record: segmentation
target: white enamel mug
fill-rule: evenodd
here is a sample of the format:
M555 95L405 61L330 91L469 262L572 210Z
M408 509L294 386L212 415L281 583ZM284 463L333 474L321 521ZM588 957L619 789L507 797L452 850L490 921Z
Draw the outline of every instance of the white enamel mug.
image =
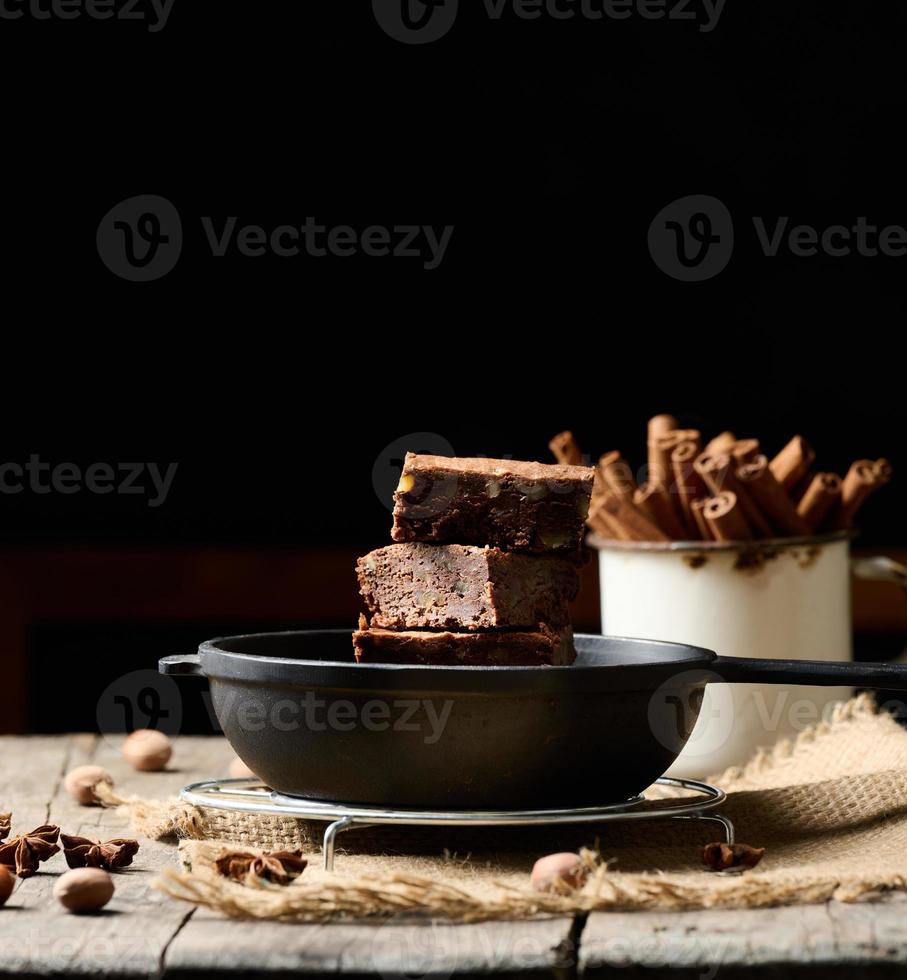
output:
M842 532L816 537L740 543L704 542L615 542L591 535L588 543L598 550L603 634L673 641L704 647L732 657L847 661L852 660L850 534ZM781 737L792 737L827 716L834 704L852 696L849 688L709 683L701 712L687 745L667 775L700 779L747 762L759 746L770 746ZM862 569L866 577L885 577L885 566L870 563Z

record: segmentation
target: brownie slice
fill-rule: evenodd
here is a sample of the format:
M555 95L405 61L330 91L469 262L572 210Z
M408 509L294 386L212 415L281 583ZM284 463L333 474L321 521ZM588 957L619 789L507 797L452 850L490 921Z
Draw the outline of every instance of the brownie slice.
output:
M488 459L454 458L407 453L396 493L392 537L396 542L425 541L488 545L519 551L548 552L579 559L595 470L586 467Z
M392 631L378 628L360 629L352 634L356 662L412 665L455 666L565 666L572 664L576 657L570 627L557 630L541 625L531 631L445 632L417 631Z
M457 544L439 545L410 543L387 546L370 553L357 561L357 573L361 592L370 611L372 626L394 629L421 628L532 628L541 621L558 627L569 623L568 603L578 595L579 579L575 563L560 558L505 552L499 549Z

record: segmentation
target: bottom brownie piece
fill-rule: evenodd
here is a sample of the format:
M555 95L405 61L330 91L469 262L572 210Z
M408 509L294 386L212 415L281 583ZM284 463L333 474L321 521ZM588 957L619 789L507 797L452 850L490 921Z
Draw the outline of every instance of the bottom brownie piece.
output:
M431 631L394 631L377 628L363 628L353 633L353 645L357 662L441 666L564 666L572 664L576 656L570 627L556 630L541 624L536 630L526 631L435 632Z

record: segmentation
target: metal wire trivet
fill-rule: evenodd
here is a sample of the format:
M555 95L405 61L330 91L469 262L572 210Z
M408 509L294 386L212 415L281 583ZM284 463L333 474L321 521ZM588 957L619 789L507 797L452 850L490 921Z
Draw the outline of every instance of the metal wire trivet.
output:
M595 807L537 810L487 811L392 809L384 807L324 802L280 794L263 785L256 779L218 779L191 784L181 791L180 798L191 805L251 813L292 817L328 823L323 838L324 870L333 871L337 835L352 828L378 825L449 826L530 826L654 819L704 820L718 823L723 827L727 844L734 844L734 828L730 818L713 811L725 801L727 795L718 788L696 780L661 777L656 783L699 793L700 798L689 800L646 801L642 795L620 803Z

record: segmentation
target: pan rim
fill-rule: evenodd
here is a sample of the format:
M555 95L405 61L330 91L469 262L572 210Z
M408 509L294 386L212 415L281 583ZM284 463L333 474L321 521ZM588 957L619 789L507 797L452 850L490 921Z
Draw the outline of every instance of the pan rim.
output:
M222 644L263 638L344 635L351 636L354 631L348 628L294 630L250 633L216 637L199 644L198 654L225 659L236 664L255 664L312 669L326 669L350 672L350 677L372 674L399 675L405 673L413 676L434 674L451 676L480 674L493 676L534 677L541 675L556 677L576 676L580 673L643 669L650 670L662 667L707 667L717 659L717 652L702 647L671 641L588 633L576 633L574 638L578 645L588 642L611 641L637 649L647 648L674 655L614 664L597 664L496 666L360 663L301 658L288 658L234 651L223 648Z

